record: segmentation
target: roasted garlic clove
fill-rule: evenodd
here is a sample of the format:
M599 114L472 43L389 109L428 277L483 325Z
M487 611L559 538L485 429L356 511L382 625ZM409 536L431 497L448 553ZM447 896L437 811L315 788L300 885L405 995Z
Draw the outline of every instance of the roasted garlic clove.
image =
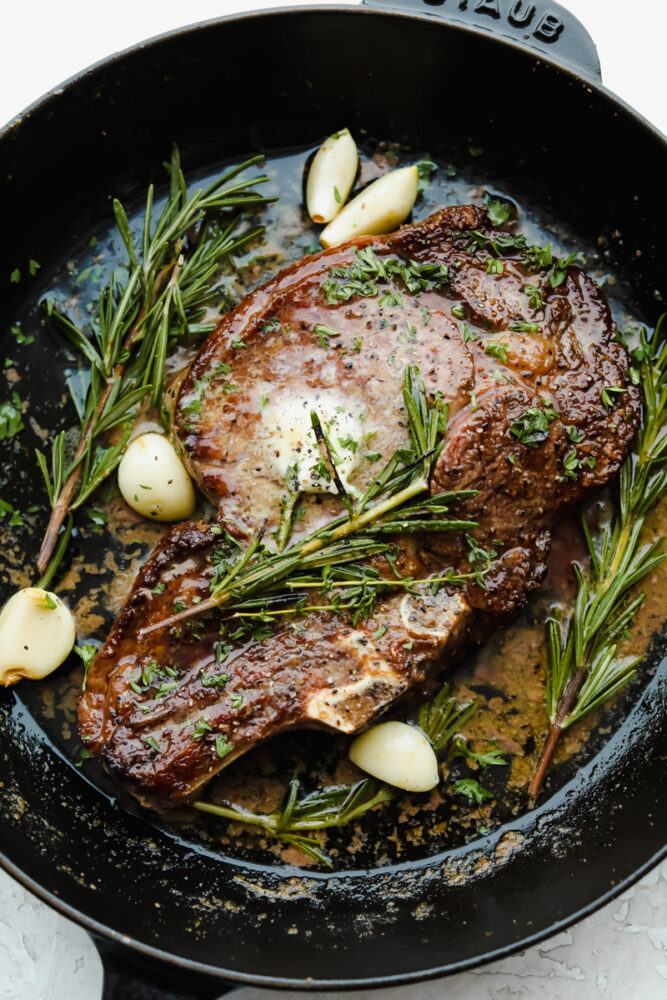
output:
M417 792L428 791L438 784L439 777L437 759L431 746L424 734L417 728L398 721L388 721L375 726L355 739L351 745L349 753L350 760L365 772L398 788Z
M73 647L75 640L75 622L70 612L57 595L39 588L26 588L14 594L5 605L0 614L0 685L10 685L22 678L41 679L53 671L67 658Z
M352 188L358 167L358 155L356 145L348 129L344 128L327 139L322 145L313 159L308 174L306 190L306 202L309 215L315 223L326 223L334 218L346 201Z
M414 205L418 191L419 178L417 167L413 165L392 171L379 178L367 187L339 212L330 224L322 232L319 239L325 248L333 247L359 236L386 233L394 229L408 217Z
M182 462L170 441L160 434L151 432L139 436L130 443L119 465L118 474L119 489L126 502L141 515L156 521L174 521L188 518L192 514L195 504L195 494L191 480Z

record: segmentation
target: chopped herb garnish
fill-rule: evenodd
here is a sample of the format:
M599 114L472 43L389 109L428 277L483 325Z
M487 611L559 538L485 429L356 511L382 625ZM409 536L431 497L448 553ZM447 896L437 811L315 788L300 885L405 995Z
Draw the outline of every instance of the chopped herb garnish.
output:
M219 734L216 736L215 743L216 751L218 758L222 759L233 750L233 746L228 741L226 735Z
M7 515L10 515L8 523L10 527L22 526L24 523L21 513L9 503L0 498L0 520L4 520Z
M578 457L576 449L573 449L567 453L563 459L563 478L566 480L576 480L578 477L578 471L581 467L581 462Z
M539 323L530 323L522 321L520 322L514 322L510 324L509 329L514 332L522 332L537 333L539 330Z
M333 191L335 200L339 205L342 204L342 199L339 192L338 188L334 185Z
M43 602L38 602L36 606L44 609L53 610L57 608L57 603L48 592L44 591L44 597Z
M161 582L154 587L151 592L153 596L158 596L165 592L165 584Z
M13 392L11 401L6 401L0 405L0 440L4 440L13 436L24 429L22 418L22 404L17 392Z
M374 636L374 639L378 640L382 638L388 630L387 625L381 624Z
M487 341L485 345L485 353L498 358L503 364L507 364L507 345L497 341Z
M465 316L465 304L460 302L455 304L451 308L452 315L459 319L463 320Z
M314 332L318 338L320 347L325 348L329 347L329 338L336 338L341 336L340 332L322 324L317 324L314 328Z
M474 342L480 338L480 334L472 329L467 323L464 322L460 324L460 328L462 333L463 342L465 343Z
M615 404L613 397L614 394L618 395L626 393L628 389L618 386L606 386L601 393L601 398L604 405L607 409L611 409Z
M505 224L514 213L512 203L506 200L492 197L488 192L483 196L483 201L491 224L495 227L499 227Z
M452 784L452 790L456 793L464 796L480 805L493 798L493 794L483 787L474 779L470 778L466 778L458 781Z
M545 306L545 301L543 297L539 286L532 284L527 284L524 289L529 298L529 303L534 310L542 310Z
M543 400L543 407L531 407L525 410L521 417L514 421L510 427L510 431L520 442L528 447L537 448L546 441L549 435L549 426L559 415L549 400Z
M211 731L212 727L204 717L201 717L194 725L193 735L195 739L200 739L209 731Z
M243 695L233 695L231 698L231 704L234 709L238 708L242 706L243 702Z
M163 750L162 749L160 744L154 736L150 736L148 737L144 737L144 742L151 748L159 753Z
M92 644L84 644L83 646L75 645L74 652L79 656L82 661L84 669L84 675L81 686L82 690L86 689L88 671L97 653L97 647Z

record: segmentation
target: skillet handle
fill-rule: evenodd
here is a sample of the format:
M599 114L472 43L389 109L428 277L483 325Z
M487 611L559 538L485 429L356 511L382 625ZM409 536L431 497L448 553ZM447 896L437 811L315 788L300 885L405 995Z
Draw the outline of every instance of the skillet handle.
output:
M601 81L600 64L595 44L585 28L573 15L558 3L551 0L363 0L363 4L369 7L430 15L436 19L450 23L471 25L491 35L508 38L523 48L529 48L580 74Z
M166 966L140 962L129 949L121 948L95 935L91 936L100 956L103 968L103 987L101 1000L215 1000L235 989L235 984L198 977L195 973L189 973Z

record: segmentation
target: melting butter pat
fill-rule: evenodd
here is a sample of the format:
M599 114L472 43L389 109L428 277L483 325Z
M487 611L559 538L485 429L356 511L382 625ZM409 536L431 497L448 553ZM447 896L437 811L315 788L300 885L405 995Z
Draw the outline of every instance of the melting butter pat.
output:
M323 461L312 424L312 412L316 413L327 439L336 471L346 491L354 495L356 491L350 484L349 479L360 458L361 444L365 431L361 416L343 404L339 396L319 394L312 397L284 397L266 405L262 411L264 438L270 460L280 478L286 481L290 489L307 493L337 493L337 489Z
M67 657L73 648L75 640L75 624L71 613L56 595L40 588L25 588L12 596L0 613L0 684L7 686L22 678L41 679L57 668Z

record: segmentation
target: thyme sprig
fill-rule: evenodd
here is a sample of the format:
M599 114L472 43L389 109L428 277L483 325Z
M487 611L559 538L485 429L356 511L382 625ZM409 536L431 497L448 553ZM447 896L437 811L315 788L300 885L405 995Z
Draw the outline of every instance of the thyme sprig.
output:
M124 208L116 198L113 203L116 223L127 253L127 278L119 278L115 271L99 297L96 316L88 333L81 330L65 315L59 312L50 300L46 303L47 313L90 368L90 382L82 404L73 396L80 423L77 448L71 461L66 456L66 432L59 433L52 444L50 460L39 450L36 456L53 510L36 564L41 575L46 573L66 515L80 506L120 462L131 431L125 426L117 443L104 447L102 437L113 428L127 423L128 416L150 394L151 405L158 406L162 398L167 350L175 341L208 331L213 324L202 323L206 305L214 294L219 267L236 250L261 233L261 228L248 227L238 233L244 209L270 202L253 188L269 179L263 175L249 180L240 175L261 158L255 157L221 175L211 186L188 193L176 148L168 166L170 189L159 217L154 221L154 186L149 186L138 247Z
M418 368L407 366L404 373L403 397L407 413L412 447L398 449L356 502L350 504L345 513L299 542L278 553L270 553L260 544L261 538L257 535L244 552L239 555L229 575L214 580L207 600L141 630L140 636L214 609L228 605L238 608L240 602L252 596L270 597L275 587L305 570L356 561L389 551L391 545L382 546L383 537L419 531L470 531L477 527L477 522L447 517L452 503L475 496L477 491L455 491L422 498L429 489L430 476L445 439L437 440L446 427L446 405L438 394L429 402Z
M612 697L632 679L639 657L617 655L617 642L627 631L643 602L645 594L629 595L632 588L656 568L665 558L660 539L643 540L642 532L647 514L667 490L667 471L663 465L667 456L667 346L663 341L663 315L649 341L642 329L639 346L632 355L639 368L639 383L642 393L643 413L633 451L622 467L618 482L615 514L602 519L596 531L592 531L586 516L582 514L582 525L590 560L590 569L585 573L576 563L577 595L573 612L566 629L553 619L547 623L548 656L547 701L550 729L529 788L532 798L539 792L561 733Z
M313 859L328 867L333 867L319 840L309 834L329 828L344 826L379 806L391 802L405 792L377 779L368 777L350 785L338 785L323 789L318 789L300 797L298 778L291 779L284 805L270 813L256 813L229 802L215 803L198 800L193 803L196 809L231 821L235 821L259 828L272 837L297 848ZM422 705L405 720L423 730L438 757L443 755L456 735L475 710L474 702L459 704L449 693L449 685L445 684L432 699Z

